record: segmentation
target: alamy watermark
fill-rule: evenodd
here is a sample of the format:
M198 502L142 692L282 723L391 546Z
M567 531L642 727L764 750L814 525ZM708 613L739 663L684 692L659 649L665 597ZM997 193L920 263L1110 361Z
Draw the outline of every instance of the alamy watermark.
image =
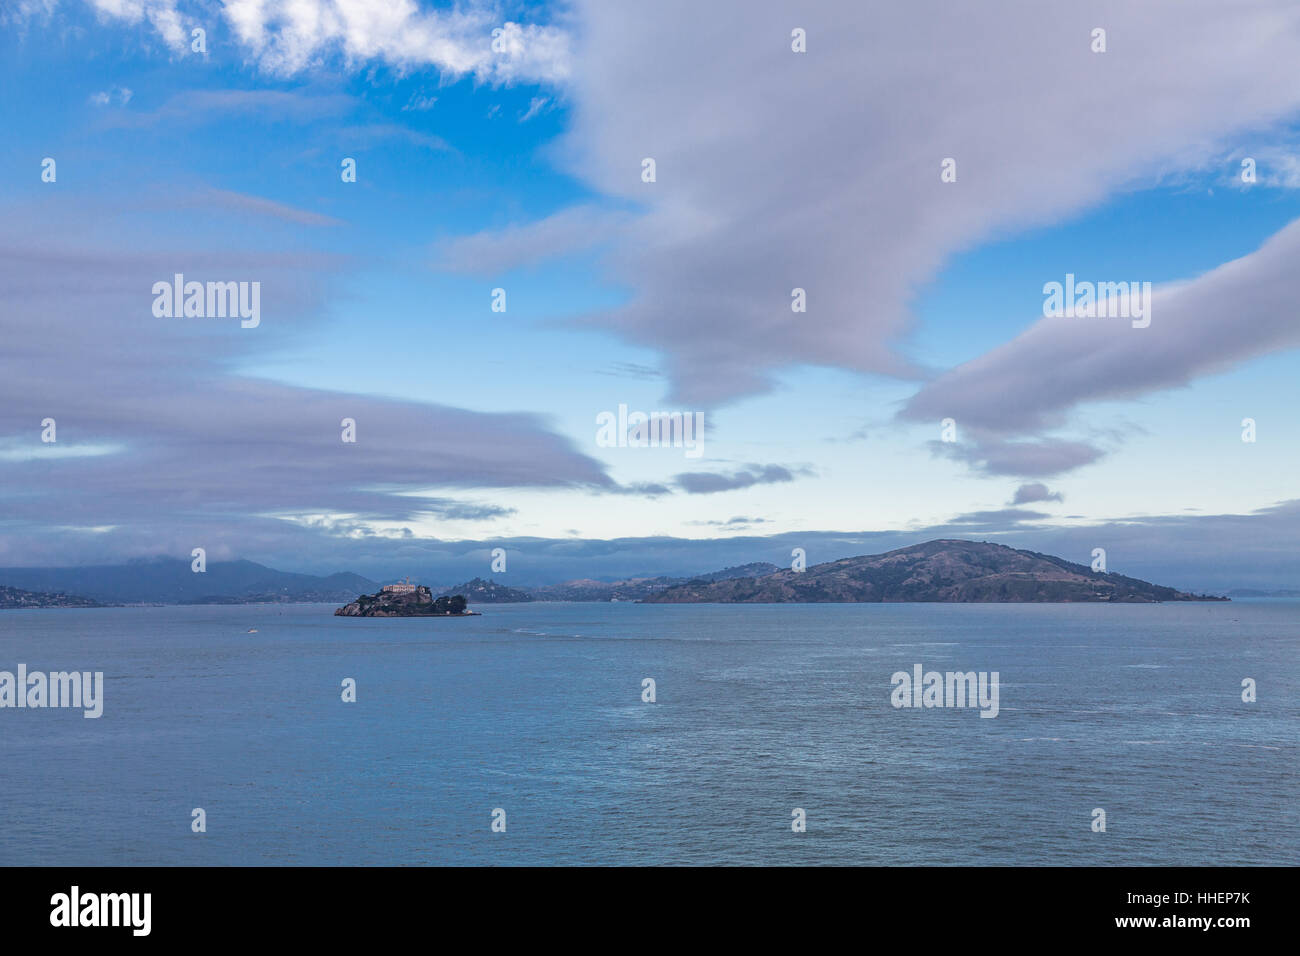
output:
M176 273L171 282L160 281L153 284L152 293L155 297L152 308L154 316L160 318L199 317L240 317L242 328L257 328L260 324L260 281L244 281L208 282L186 281L183 273Z
M685 448L685 458L695 459L703 455L704 412L655 412L629 411L627 404L619 404L617 413L602 410L596 417L596 444L600 447L668 447Z
M133 935L139 937L148 936L151 931L151 893L83 893L78 885L72 885L68 893L57 893L50 897L51 908L50 925L54 927L122 927L131 929Z
M1132 318L1132 328L1147 328L1151 323L1152 282L1076 282L1074 273L1067 273L1064 283L1053 281L1043 285L1044 296L1043 315L1048 318L1073 317L1094 318Z
M0 671L0 708L82 708L84 718L99 718L103 712L103 672L28 672L27 665L19 663L16 674L9 671Z
M920 663L914 665L912 674L900 670L891 676L892 686L891 701L893 708L979 707L981 718L995 718L999 712L999 672L924 672Z

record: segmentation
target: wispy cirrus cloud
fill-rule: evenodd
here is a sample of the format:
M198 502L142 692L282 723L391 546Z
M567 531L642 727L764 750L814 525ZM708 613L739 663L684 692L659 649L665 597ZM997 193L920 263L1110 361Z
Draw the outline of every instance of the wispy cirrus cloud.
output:
M631 219L627 213L594 205L580 205L563 209L543 219L443 240L435 247L433 265L436 270L465 274L492 275L583 251L608 242L623 233Z
M245 212L258 216L264 216L299 225L327 227L341 225L341 220L308 210L302 209L270 199L222 189L208 189L196 193L189 199L181 199L176 205L197 204L206 204L240 212Z
M357 109L362 101L345 94L316 92L307 90L224 89L193 89L174 93L160 105L152 109L138 111L114 110L99 121L102 125L112 128L145 128L163 125L193 126L232 116L252 116L279 123L304 123L340 117Z
M426 112L433 109L438 100L438 97L422 93L414 93L411 97L407 104L402 107L402 112Z
M553 104L551 97L533 97L530 102L529 107L520 115L519 122L524 123L547 111Z
M89 102L98 106L107 106L115 101L120 105L124 106L129 103L133 95L133 91L125 87L115 86L108 89L95 92L89 98Z
M454 148L441 137L421 132L393 123L367 123L340 127L335 134L337 139L362 148L371 148L386 141L397 140L415 146L436 151L455 152Z
M1069 413L1085 403L1134 397L1185 385L1200 376L1224 371L1254 357L1300 346L1300 324L1294 320L1294 268L1300 257L1300 224L1297 220L1279 231L1256 251L1218 267L1193 280L1156 288L1152 299L1150 326L1134 329L1126 319L1090 318L1041 318L1015 339L932 380L913 396L898 414L906 422L938 421L958 409L971 443L931 443L933 451L993 474L1048 477L1097 461L1105 451L1089 443L1035 436L1067 424Z
M755 525L770 523L768 519L760 517L735 516L724 520L720 519L688 522L692 526L712 527L729 530L743 530Z

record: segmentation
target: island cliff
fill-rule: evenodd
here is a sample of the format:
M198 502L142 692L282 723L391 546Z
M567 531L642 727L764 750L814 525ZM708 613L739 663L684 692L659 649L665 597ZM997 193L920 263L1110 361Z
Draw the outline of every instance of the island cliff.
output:
M373 595L362 595L356 600L336 610L334 616L397 617L430 616L451 617L477 616L475 612L467 611L467 599L462 595L442 596L434 599L429 588L425 586L412 587L408 590L401 586L396 589L391 586Z

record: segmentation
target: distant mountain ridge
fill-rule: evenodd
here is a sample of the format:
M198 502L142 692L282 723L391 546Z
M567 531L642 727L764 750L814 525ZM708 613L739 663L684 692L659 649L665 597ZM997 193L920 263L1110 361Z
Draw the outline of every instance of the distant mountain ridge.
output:
M809 567L805 571L783 570L763 576L689 582L668 588L645 598L646 603L846 603L891 602L1095 602L1136 603L1228 599L1193 595L1115 573L1093 572L1091 568L1053 556L983 542L943 539L875 555L848 558Z
M754 577L765 576L780 571L780 566L766 562L754 562L743 565L732 567L706 574L696 575L687 580L718 581L736 579L746 577Z
M440 592L442 596L464 595L470 603L524 603L536 600L530 592L510 587L498 582L475 577L468 582Z
M1106 574L1054 556L987 543L947 539L929 542L877 555L844 558L796 572L765 561L689 576L648 576L609 581L582 579L535 587L506 585L493 576L474 578L454 588L430 588L433 595L463 594L473 604L541 601L683 603L703 602L740 603L919 601L1117 601L1223 600L1189 594L1118 574ZM351 603L359 595L379 592L380 584L359 574L343 573L320 576L279 571L251 561L210 562L205 573L193 573L189 560L151 559L119 565L72 568L0 568L0 586L58 598L116 604L234 604L280 602ZM90 606L84 604L28 603L10 606ZM1229 594L1257 596L1262 593L1242 589Z
M251 561L208 562L205 573L192 572L190 561L182 559L156 559L119 565L66 568L0 568L0 585L35 591L78 594L106 603L124 604L187 603L334 602L353 599L357 594L377 591L380 585L360 575L341 573L323 577L279 571Z
M669 588L692 581L709 582L734 578L769 574L779 570L779 566L765 562L756 562L740 566L688 577L675 577L665 576L632 578L613 582L604 582L588 579L578 580L529 589L537 601L642 601Z

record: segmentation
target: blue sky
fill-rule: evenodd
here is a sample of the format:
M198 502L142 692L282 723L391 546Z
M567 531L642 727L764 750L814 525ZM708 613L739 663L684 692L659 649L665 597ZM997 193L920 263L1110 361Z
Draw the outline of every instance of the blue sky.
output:
M421 549L475 556L500 541L627 542L621 563L649 571L707 569L703 539L736 536L736 556L768 561L800 534L827 547L809 561L854 553L844 535L886 532L892 545L946 534L1088 550L1122 539L1129 564L1184 587L1227 582L1221 565L1237 562L1239 583L1292 580L1262 543L1288 527L1300 439L1292 412L1299 338L1286 260L1300 243L1285 229L1300 217L1299 92L1288 64L1300 61L1300 20L1285 2L1170 21L1180 5L994 3L939 24L921 6L873 18L849 4L795 14L779 3L640 11L599 4L356 4L338 0L22 0L0 19L4 138L0 145L6 396L0 419L0 565L69 564L208 550L303 569L406 573ZM193 278L262 282L262 326L151 316L149 285L180 271ZM1149 330L1111 319L1045 319L1042 286L1070 272L1082 280L1151 282L1157 293ZM597 445L596 415L619 408L705 413L704 453ZM1225 555L1181 564L1196 525ZM731 490L694 494L697 473L718 476ZM358 419L356 446L338 441L341 416ZM58 419L59 446L40 443L40 420ZM807 287L808 313L790 313L792 287ZM1095 25L1107 24L1110 49L1088 49ZM956 419L958 443L939 443L942 417ZM790 28L808 29L808 52L790 50ZM940 160L957 157L957 182L940 182ZM641 181L642 157L658 160L657 182ZM1241 182L1241 158L1256 159L1258 181ZM42 158L57 159L57 181L41 181ZM1257 442L1240 440L1244 417L1257 420ZM506 289L507 311L490 310L494 288ZM341 181L343 159L356 160L356 182ZM205 30L206 53L191 50L194 28Z

